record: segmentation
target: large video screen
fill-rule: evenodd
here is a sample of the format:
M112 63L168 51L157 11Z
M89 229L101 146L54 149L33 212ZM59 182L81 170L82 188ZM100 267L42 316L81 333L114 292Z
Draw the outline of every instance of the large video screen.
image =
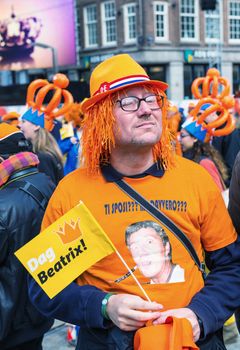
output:
M74 17L74 0L0 0L0 70L13 70L43 68L53 67L55 65L62 66L73 65L76 63L75 40Z

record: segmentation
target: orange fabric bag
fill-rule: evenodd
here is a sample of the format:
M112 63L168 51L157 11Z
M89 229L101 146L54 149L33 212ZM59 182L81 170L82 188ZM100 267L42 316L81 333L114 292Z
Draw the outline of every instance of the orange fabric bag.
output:
M151 325L141 328L135 333L134 342L134 350L199 350L199 349L194 342L193 339L192 327L190 323L187 319L183 318L168 317L165 324L157 325Z

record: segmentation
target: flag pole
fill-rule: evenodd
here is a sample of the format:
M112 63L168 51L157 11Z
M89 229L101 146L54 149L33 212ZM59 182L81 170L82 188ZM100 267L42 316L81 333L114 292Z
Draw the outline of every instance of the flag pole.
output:
M81 207L92 221L98 228L108 242L116 253L134 280L135 281L142 292L145 298L150 302L151 302L151 300L137 279L128 265L114 245L108 236L104 231L98 222L94 217L90 211L81 200L80 200L78 205L76 206L80 208Z
M139 282L138 280L130 268L127 264L126 262L116 248L115 249L116 253L120 259L131 275L137 284L139 288L140 288L146 299L150 302L151 302L151 300L142 286Z

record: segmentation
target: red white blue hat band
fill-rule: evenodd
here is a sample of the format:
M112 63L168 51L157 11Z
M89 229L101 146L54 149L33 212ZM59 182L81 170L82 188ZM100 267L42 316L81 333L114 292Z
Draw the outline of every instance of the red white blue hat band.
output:
M132 76L124 77L120 79L118 79L116 80L109 83L110 82L105 82L101 84L99 89L94 93L94 95L110 90L116 89L123 86L140 82L150 81L150 79L148 76L140 75L136 75Z

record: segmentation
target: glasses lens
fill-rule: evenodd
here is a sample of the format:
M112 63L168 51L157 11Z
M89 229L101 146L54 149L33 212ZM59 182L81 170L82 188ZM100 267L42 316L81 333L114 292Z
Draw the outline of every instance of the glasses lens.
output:
M136 111L138 108L138 100L139 102L138 98L134 97L125 97L127 98L122 98L120 102L121 104L121 108L125 111Z
M141 101L145 101L149 107L150 109L155 110L163 107L164 97L160 95L157 95L153 94L146 97L142 99L132 96L126 97L120 100L116 101L119 102L121 107L124 111L130 111L128 112L137 111L140 105Z
M150 95L145 98L145 101L152 110L158 109L162 107L163 103L162 100L163 102L163 97L159 95Z

